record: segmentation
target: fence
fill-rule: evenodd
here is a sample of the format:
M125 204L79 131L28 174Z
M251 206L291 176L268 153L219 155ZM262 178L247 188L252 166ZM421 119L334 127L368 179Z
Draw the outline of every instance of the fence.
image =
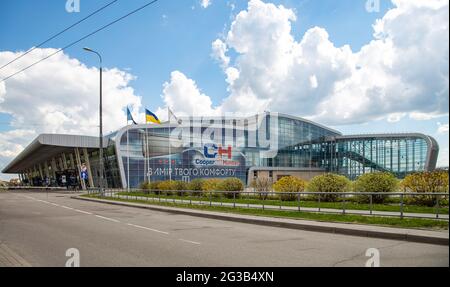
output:
M89 190L88 194L114 199L131 200L158 203L168 203L186 205L202 205L252 209L273 210L341 214L348 214L391 217L441 219L448 220L448 193L415 193L407 192L385 193L339 192L271 192L245 191L236 192L228 191L203 191L171 190L107 189L101 196L98 190ZM433 206L422 206L413 203L418 199L425 199L434 203ZM385 203L377 203L381 201Z

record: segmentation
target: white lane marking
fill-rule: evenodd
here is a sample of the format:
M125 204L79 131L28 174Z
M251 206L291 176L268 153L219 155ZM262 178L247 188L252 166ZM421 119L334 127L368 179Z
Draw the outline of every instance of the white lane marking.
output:
M110 218L98 215L95 215L96 217L107 220L118 223L120 223L120 221L115 219Z
M52 203L50 202L51 205L56 206L60 206L58 204Z
M193 241L182 239L178 239L181 241L193 244L198 245L202 244L201 243Z
M170 233L162 231L146 227L142 226L129 223L127 223L127 225L132 226L138 228L147 230L160 233L168 235Z
M74 209L74 211L79 212L85 214L92 215L92 213L84 211L78 209Z
M62 205L60 207L70 210L75 210L73 208Z

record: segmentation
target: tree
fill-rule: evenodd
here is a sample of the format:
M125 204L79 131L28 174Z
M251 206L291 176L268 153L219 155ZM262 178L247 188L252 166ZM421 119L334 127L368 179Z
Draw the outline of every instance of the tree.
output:
M351 182L344 176L339 175L330 173L326 173L328 174L319 175L315 177L309 182L308 187L308 191L321 193L320 196L321 200L332 202L336 201L338 199L339 195L335 193L350 191L349 190L351 186ZM321 194L323 193L332 193L330 194Z
M239 197L240 195L239 191L240 192L244 189L244 185L242 181L240 179L236 178L227 178L223 180L218 184L218 186L219 190L225 192L224 195L225 197L230 198ZM226 191L228 191L230 192L226 192Z
M306 181L303 180L299 178L292 176L286 176L277 181L273 186L274 190L281 193L280 196L281 200L286 201L292 201L296 199L296 195L294 194L287 194L290 193L303 192L305 189L306 185Z
M222 180L221 179L213 178L209 178L211 179L207 179L203 180L202 189L204 191L210 192L211 191L215 191L219 190L219 184L220 184Z
M202 191L203 190L204 180L199 178L195 179L194 179L187 185L187 189L191 191L193 191L193 195L197 196L201 196L202 194L201 190Z
M166 181L162 181L158 183L157 187L158 191L162 192L162 194L167 195L172 195L173 193L173 191L177 190L177 184L175 181L171 181L167 180Z
M387 192L388 193L397 191L398 187L398 181L394 175L390 173L384 172L378 172L374 173L369 173L359 176L355 182L354 187L356 192L377 193L372 196L373 203L383 203L388 196ZM363 202L369 202L370 198L370 195L358 195L358 201Z
M146 181L142 182L141 182L139 186L140 189L145 193L149 193L150 186L148 182Z
M271 189L273 185L271 180L267 178L263 177L264 178L257 178L257 179L252 181L251 185L255 190L259 192L259 197L264 200L267 199L268 195L268 193Z
M188 185L185 181L181 181L177 180L179 181L172 181L172 185L174 189L173 190L179 191L176 193L180 196L184 196L188 194L185 192L187 189Z
M401 183L402 188L414 193L448 193L449 179L448 172L446 171L437 170L432 172L419 172L408 175ZM411 198L411 202L415 204L430 206L435 206L437 202L437 197L432 195L413 195Z

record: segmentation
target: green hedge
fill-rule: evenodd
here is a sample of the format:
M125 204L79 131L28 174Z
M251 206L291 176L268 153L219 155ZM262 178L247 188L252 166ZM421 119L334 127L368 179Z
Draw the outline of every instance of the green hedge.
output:
M339 175L330 173L327 174L319 175L313 178L308 184L307 188L309 192L333 193L331 194L320 194L320 199L326 202L334 202L338 200L340 194L334 194L341 192L348 192L351 188L351 181L344 176ZM319 196L314 196L315 199Z
M384 203L385 199L389 197L388 193L398 191L399 183L397 179L393 174L385 172L378 172L376 173L370 173L362 175L358 177L354 184L354 188L355 192L360 192L377 193L372 196L372 203ZM361 195L357 197L359 202L366 203L370 201L370 195Z
M158 194L171 195L176 194L180 196L189 195L192 193L186 192L180 192L183 191L202 191L204 195L209 194L211 191L214 196L219 196L219 193L213 193L216 191L225 191L224 195L229 198L233 198L233 192L241 192L244 188L244 184L239 178L230 178L222 179L212 178L210 179L195 179L188 183L181 181L172 180L160 181L155 181L150 183L144 182L140 184L140 188L145 192L152 192ZM191 195L202 195L200 192L195 192ZM231 191L228 194L227 191Z
M416 193L448 193L449 183L449 176L447 171L436 170L432 172L420 172L414 173L409 175L403 179L401 183L401 187L408 191ZM408 203L417 204L417 205L434 206L437 204L437 196L429 195L415 195L408 198ZM440 196L440 203L441 205L446 203L448 196Z
M243 191L244 187L243 183L240 179L236 178L228 178L221 181L218 186L219 190L225 192L224 195L225 197L230 198L239 197L240 193L239 192Z
M299 178L292 176L286 176L277 181L273 186L273 189L277 192L282 192L284 193L280 195L281 200L286 201L293 201L297 199L296 195L294 194L287 194L285 193L290 193L303 192L305 189L307 182Z

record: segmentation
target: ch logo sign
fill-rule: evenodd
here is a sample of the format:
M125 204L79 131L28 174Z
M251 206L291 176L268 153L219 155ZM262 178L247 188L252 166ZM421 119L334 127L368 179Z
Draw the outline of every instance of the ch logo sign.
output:
M225 154L230 160L232 157L232 148L233 147L229 146L226 148L221 147L223 146L218 146L214 144L206 144L204 147L204 155L206 158L213 159L217 158L218 155L221 160Z
M80 12L80 0L67 0L65 8L68 13L76 13Z

